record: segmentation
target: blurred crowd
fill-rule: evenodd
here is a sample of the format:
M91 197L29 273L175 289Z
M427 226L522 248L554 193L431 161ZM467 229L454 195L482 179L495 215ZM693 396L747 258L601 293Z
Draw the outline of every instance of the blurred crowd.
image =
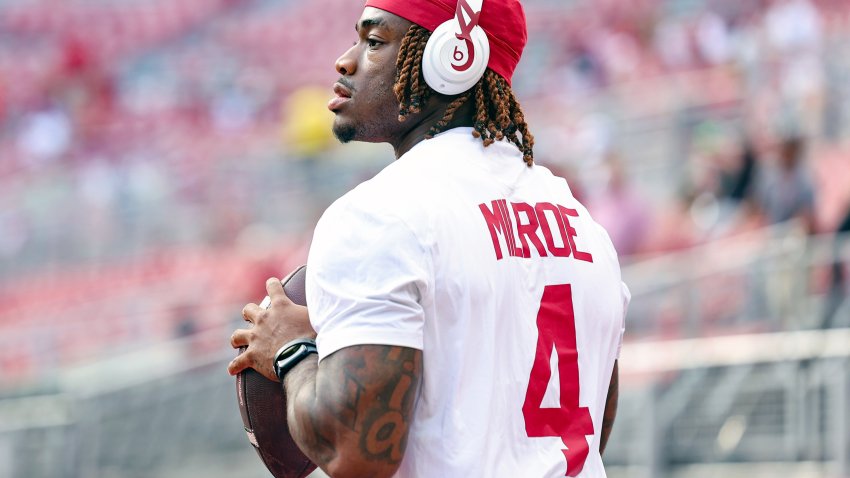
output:
M33 267L48 261L98 260L175 243L232 244L248 226L284 220L262 216L261 198L248 185L276 168L283 176L315 176L302 161L284 168L277 159L314 159L333 154L322 94L294 94L304 88L324 88L334 80L332 61L353 35L343 18L356 18L359 3L332 0L309 2L231 0L134 3L44 2L0 2L0 173L5 184L0 222L0 259ZM838 223L834 212L818 213L815 195L823 146L837 144L847 130L849 64L844 53L850 29L847 4L839 0L701 1L656 0L563 2L528 0L530 43L516 82L538 133L539 161L574 179L626 255L688 246L727 228L730 205L745 203L770 223L800 216L811 230L828 230ZM661 115L672 118L671 128L644 134L644 143L656 141L659 134L678 137L680 147L658 154L650 145L625 149L619 137L627 120L652 122ZM659 162L668 169L666 185L641 181L640 168ZM792 181L802 198L779 197L771 183ZM664 223L683 210L692 216L693 227ZM313 215L290 220L290 229L308 229ZM828 210L845 199L827 197ZM299 182L307 196L315 185ZM331 18L320 14L332 8L339 13Z
M253 168L257 178L266 177L276 159L320 158L333 148L321 94L305 95L313 101L290 101L301 88L324 87L333 81L332 60L353 35L341 18L355 18L360 4L330 0L303 3L241 0L182 1L134 3L42 2L0 2L0 173L5 184L0 222L0 258L33 266L46 260L95 260L172 243L232 243L245 228L267 219L259 216L261 200L227 170ZM769 222L788 218L760 202L781 200L755 191L750 182L766 183L785 143L796 143L795 174L802 188L815 190L812 165L825 140L835 144L847 130L848 66L844 50L850 29L847 4L838 0L702 1L657 0L564 2L526 1L532 38L516 82L538 133L539 161L569 175L581 171L574 187L585 190L606 226L629 234L614 233L624 255L685 246L699 240L700 230L731 202L754 199ZM627 119L652 121L661 115L675 119L671 127L660 134L675 135L683 145L660 159L677 173L668 187L693 214L697 228L672 226L682 234L650 238L649 216L664 216L665 201L640 198L651 185L632 174L658 159L651 146L624 151L618 138ZM816 228L814 191L808 200L809 225ZM291 229L309 228L310 216L295 219ZM280 174L298 176L307 165L299 164ZM838 222L829 211L822 231ZM328 18L320 14L332 8L340 14ZM649 144L658 131L644 135Z
M546 155L539 159L572 180L575 189L586 197L591 211L609 230L622 255L657 253L690 246L752 228L796 219L808 233L832 232L850 212L850 151L847 147L850 106L850 65L844 52L850 43L850 14L846 2L812 2L808 0L777 0L765 2L708 1L695 8L692 2L594 2L570 17L572 27L544 38L557 53L550 54L537 95L542 96L544 129L538 136Z
M212 250L206 261L250 251L302 259L311 226L326 203L391 159L390 151L353 147L340 150L328 131L331 118L324 105L336 76L332 61L350 44L361 3L344 0L152 0L144 2L26 1L0 0L0 327L9 326L21 307L20 290L19 278L79 270L81 264L108 267L129 262L133 271L176 250ZM806 233L826 233L850 226L850 4L842 0L524 0L531 38L514 83L536 137L536 159L569 179L572 188L607 229L625 260L689 247L787 220L797 221ZM180 335L198 328L184 317L165 333ZM224 271L206 264L186 280ZM175 297L173 310L192 308ZM270 271L288 268L281 258ZM82 293L92 294L99 286L90 284ZM247 269L242 277L259 280Z

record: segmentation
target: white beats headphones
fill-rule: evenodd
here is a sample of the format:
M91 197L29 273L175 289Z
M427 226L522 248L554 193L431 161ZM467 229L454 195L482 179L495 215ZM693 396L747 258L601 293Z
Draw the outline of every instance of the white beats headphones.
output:
M424 50L422 68L425 81L433 90L446 95L455 95L465 92L474 86L483 75L487 67L490 53L489 41L485 32L478 24L483 2L483 0L458 0L455 17L439 25L431 35Z

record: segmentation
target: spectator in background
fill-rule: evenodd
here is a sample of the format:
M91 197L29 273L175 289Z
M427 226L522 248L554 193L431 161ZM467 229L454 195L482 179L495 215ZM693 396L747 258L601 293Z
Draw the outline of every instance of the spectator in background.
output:
M198 332L198 328L197 319L194 314L194 309L198 307L194 304L187 303L175 306L173 310L173 328L172 335L174 339L185 339L194 335Z
M714 66L724 64L729 61L732 56L731 45L731 38L729 27L726 22L721 16L714 12L708 10L701 13L697 19L694 33L696 48L703 63L708 66Z
M785 103L810 131L819 131L824 97L824 72L821 49L824 42L823 22L820 12L810 0L774 0L766 12L764 19L764 29L769 48L779 61L779 69L777 77L779 89L778 93Z
M759 208L770 225L784 222L794 219L800 220L807 232L813 233L816 229L814 208L815 204L815 193L813 184L803 161L805 145L805 141L802 136L793 135L783 139L779 147L777 162L773 167L766 167L758 185L756 201Z
M631 255L637 253L643 245L650 220L649 215L649 206L642 196L629 183L620 160L615 157L610 157L607 166L607 179L601 191L589 197L588 206L594 217L607 230L616 249L621 256Z
M756 173L757 158L755 149L750 141L745 141L731 168L720 173L720 196L739 204L752 197L752 192L754 180Z
M760 155L751 139L745 139L742 143L729 152L721 163L721 168L718 172L716 195L725 216L725 224L720 236L727 236L754 230L763 227L764 222L756 202L757 179L760 173Z
M691 206L695 198L690 191L682 190L675 197L673 201L664 204L656 214L648 231L642 252L647 252L651 254L658 254L691 248L700 243L701 239L691 213Z
M654 28L654 48L663 65L670 70L684 69L692 67L695 63L693 49L690 40L690 34L688 29L687 20L676 15L670 15L660 17Z
M765 17L765 27L768 42L773 49L784 55L790 56L800 53L816 53L823 42L823 22L817 9L810 0L774 0L766 12Z

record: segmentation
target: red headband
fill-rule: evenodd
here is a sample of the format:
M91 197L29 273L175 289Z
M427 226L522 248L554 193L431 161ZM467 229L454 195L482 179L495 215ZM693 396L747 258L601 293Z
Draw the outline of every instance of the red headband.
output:
M525 15L519 0L484 0L479 24L487 33L491 49L488 67L504 78L509 84L527 41L527 33ZM389 12L421 26L432 32L442 23L454 17L458 0L366 0L366 7L374 7Z

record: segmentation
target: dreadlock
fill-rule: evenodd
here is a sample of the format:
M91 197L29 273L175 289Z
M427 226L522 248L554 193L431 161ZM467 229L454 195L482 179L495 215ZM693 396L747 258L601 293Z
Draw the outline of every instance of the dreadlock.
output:
M498 140L506 138L520 149L523 155L523 159L528 166L533 165L533 150L534 138L529 131L519 104L506 80L488 68L483 76L473 88L455 98L448 106L443 117L426 133L426 140L445 130L459 108L469 101L474 101L473 136L482 140L485 147ZM431 34L426 28L413 24L402 40L396 64L397 72L394 92L399 102L399 121L405 121L407 115L418 113L425 104L433 90L425 83L421 72L422 58L426 44Z

